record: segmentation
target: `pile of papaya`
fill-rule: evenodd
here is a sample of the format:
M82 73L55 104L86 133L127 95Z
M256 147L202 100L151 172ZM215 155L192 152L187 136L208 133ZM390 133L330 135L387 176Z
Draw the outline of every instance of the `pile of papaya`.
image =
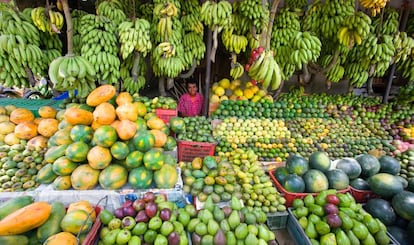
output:
M35 201L32 196L20 196L8 200L0 204L0 244L5 245L11 245L15 244L26 245L33 244L56 245L72 245L81 244L91 230L97 215L94 207L87 201L82 200L72 203L67 207L61 202L55 201L50 203L42 201Z

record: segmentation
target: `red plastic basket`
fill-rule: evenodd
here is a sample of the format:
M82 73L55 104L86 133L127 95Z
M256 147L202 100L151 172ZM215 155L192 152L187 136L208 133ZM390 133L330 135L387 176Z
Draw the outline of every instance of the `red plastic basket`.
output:
M178 152L178 161L192 161L195 157L199 157L212 156L214 155L216 143L199 142L187 141L178 140L177 142Z
M353 196L357 203L366 203L368 200L379 197L379 196L374 193L373 191L367 190L359 190L352 187L350 187L350 192L352 196Z
M156 109L155 112L158 117L164 121L164 123L169 123L169 120L173 117L177 116L178 115L178 111L175 109L176 110L170 109Z
M273 171L269 171L269 175L279 191L283 193L286 200L285 206L287 207L291 207L295 199L303 199L309 194L310 194L315 197L316 196L320 193L295 193L287 191L278 181L274 175L273 172L276 170L271 170ZM350 186L349 186L345 189L341 190L337 190L338 193L346 193L350 191Z

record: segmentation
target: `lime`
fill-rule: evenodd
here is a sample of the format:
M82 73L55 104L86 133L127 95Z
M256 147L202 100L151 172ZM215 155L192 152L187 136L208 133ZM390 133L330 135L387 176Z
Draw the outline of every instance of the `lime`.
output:
M99 217L100 217L100 221L105 225L109 224L109 223L114 217L113 213L108 210L105 209L101 211Z

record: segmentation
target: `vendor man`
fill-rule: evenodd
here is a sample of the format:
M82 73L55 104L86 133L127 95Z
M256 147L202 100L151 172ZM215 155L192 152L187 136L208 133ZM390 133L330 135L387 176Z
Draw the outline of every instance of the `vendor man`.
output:
M180 116L187 117L191 117L198 116L202 115L203 104L204 100L203 95L198 92L198 89L196 81L192 80L188 80L187 83L187 93L183 94L180 98L178 104L178 111Z

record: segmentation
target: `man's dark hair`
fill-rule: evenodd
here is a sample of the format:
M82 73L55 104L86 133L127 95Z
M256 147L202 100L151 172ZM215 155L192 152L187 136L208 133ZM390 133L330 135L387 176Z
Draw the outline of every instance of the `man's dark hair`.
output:
M193 84L197 85L197 81L194 79L189 79L187 80L186 81L186 86L190 85L188 84Z

